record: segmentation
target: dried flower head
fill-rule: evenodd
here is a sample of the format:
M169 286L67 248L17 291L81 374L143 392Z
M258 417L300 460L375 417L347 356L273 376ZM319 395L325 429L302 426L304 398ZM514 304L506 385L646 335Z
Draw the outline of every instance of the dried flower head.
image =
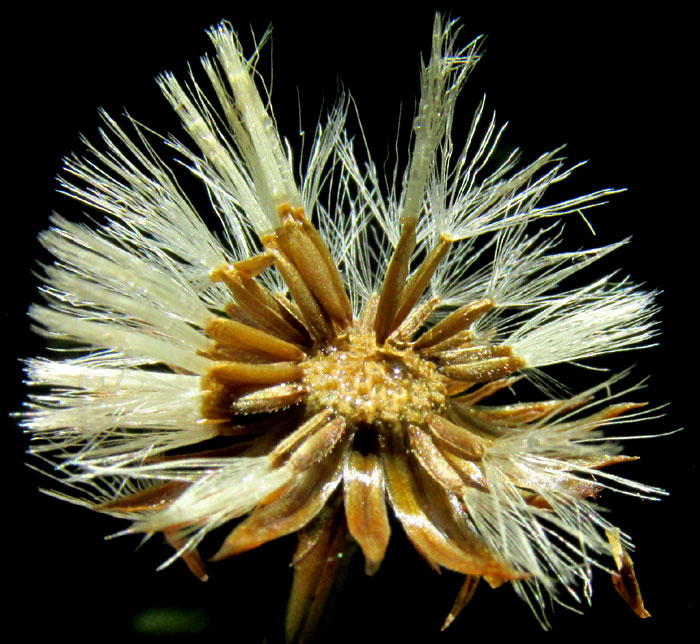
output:
M559 218L603 204L614 189L548 204L544 193L573 172L556 149L523 166L516 151L500 159L495 153L502 131L479 104L465 142L456 147L451 135L458 94L480 55L479 38L460 49L457 27L436 17L431 50L421 69L421 90L407 167L386 182L373 163L360 163L344 126L349 102L343 99L316 132L300 178L256 84L257 51L247 60L231 27L224 22L209 32L217 57L201 59L210 88L203 89L193 74L186 86L168 73L158 80L191 141L167 140L177 157L204 185L224 231L223 242L208 229L150 142L150 130L129 118L132 135L105 113L101 144L67 160L62 191L104 214L104 223L88 227L56 216L40 240L57 260L45 269L43 292L48 302L29 311L41 334L75 344L75 358L28 360L30 384L47 389L32 395L22 422L33 435L33 452L56 466L56 475L71 491L55 495L132 523L125 533L162 533L175 550L165 565L182 558L197 577L208 578L198 547L208 532L228 523L232 528L211 560L223 559L295 532L299 535L286 627L289 642L310 637L343 557L359 544L369 576L381 566L395 521L430 566L460 572L465 581L444 626L468 603L481 577L492 588L508 582L543 621L547 599L588 593L592 567L613 570L617 588L639 616L646 615L627 550L632 543L596 507L595 497L602 488L653 498L663 491L616 476L601 468L628 460L601 429L643 417L640 404L625 401L636 386L616 391L621 374L568 398L543 368L649 345L653 336L653 296L613 273L584 286L567 286L564 281L626 242L575 252L557 251ZM524 377L535 383L548 398L534 402L494 403Z

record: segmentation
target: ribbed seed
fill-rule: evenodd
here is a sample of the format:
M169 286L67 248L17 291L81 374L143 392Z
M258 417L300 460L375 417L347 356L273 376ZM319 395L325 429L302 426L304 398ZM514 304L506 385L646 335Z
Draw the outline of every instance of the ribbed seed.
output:
M414 343L414 348L418 350L434 345L468 328L473 322L492 308L494 303L488 299L484 299L466 305L458 309L446 317L425 333Z
M275 357L280 361L299 361L305 359L305 353L298 347L269 333L235 321L219 317L213 317L211 322L205 329L208 335L218 343L225 345L239 346L260 351Z

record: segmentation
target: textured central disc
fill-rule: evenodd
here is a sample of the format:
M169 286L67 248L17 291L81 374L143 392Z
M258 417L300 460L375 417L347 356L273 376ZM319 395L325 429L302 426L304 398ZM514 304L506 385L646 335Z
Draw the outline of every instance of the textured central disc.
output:
M422 424L427 413L444 409L447 393L443 378L432 363L423 359L411 349L398 349L385 345L378 348L373 333L351 331L348 336L325 348L318 354L301 365L304 372L304 382L310 390L307 400L307 408L313 412L330 409L345 417L350 423Z

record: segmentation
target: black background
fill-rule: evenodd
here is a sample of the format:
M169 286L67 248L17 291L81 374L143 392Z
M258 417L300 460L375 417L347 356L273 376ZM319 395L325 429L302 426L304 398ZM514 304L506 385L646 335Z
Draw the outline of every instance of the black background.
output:
M669 402L665 417L633 429L653 434L686 427L676 435L632 444L627 451L643 458L615 471L668 490L671 496L658 503L603 494L602 503L614 510L614 521L635 538L637 572L651 619L639 621L616 595L605 573L596 573L594 603L579 616L558 608L551 617L554 637L632 637L673 632L695 616L691 592L696 572L695 425L689 413L698 393L689 391L697 354L695 238L695 122L691 120L690 87L697 83L686 28L689 18L667 3L657 12L610 10L586 4L586 10L551 11L535 6L516 14L503 7L487 10L457 3L442 8L463 19L465 39L487 32L486 55L471 78L457 111L465 130L482 92L501 120L511 122L504 144L523 147L526 160L566 142L570 158L592 160L566 185L562 198L608 186L630 189L590 217L598 235L594 239L580 219L566 224L575 248L608 243L633 234L633 243L613 255L609 268L620 266L637 281L663 291L659 347L617 358L615 368L636 364L637 379L652 374L646 396L654 406ZM272 99L281 132L296 141L299 101L307 131L343 88L353 93L374 158L381 164L393 147L400 104L406 125L417 95L419 53L428 50L434 6L392 12L354 5L280 12L203 4L85 11L67 9L19 13L7 22L16 29L15 42L6 54L5 137L5 277L7 292L4 312L8 412L18 409L23 397L20 358L40 353L42 342L30 335L25 311L35 297L37 258L46 258L35 239L52 209L79 218L81 209L53 191L62 156L80 148L79 133L95 139L98 105L116 115L123 109L162 133L179 128L152 79L166 68L181 75L210 47L203 29L225 17L234 24L250 52L250 25L259 36L271 22L274 26L273 44L259 66L268 79L270 50L275 61ZM113 636L145 636L161 616L177 616L181 637L189 630L203 642L218 636L234 642L272 642L283 612L291 576L288 561L295 543L293 536L210 568L210 582L201 585L178 563L161 573L154 570L169 552L156 537L137 551L137 538L101 539L123 527L121 523L53 500L35 491L45 480L23 465L26 439L9 419L6 423L4 525L9 565L10 618L28 635L66 635L77 641ZM460 584L457 575L432 573L395 527L387 559L375 578L364 578L359 554L332 619L327 641L385 642L390 637L426 642L461 642L471 638L540 637L539 624L509 588L479 589L472 603L445 634L438 630Z

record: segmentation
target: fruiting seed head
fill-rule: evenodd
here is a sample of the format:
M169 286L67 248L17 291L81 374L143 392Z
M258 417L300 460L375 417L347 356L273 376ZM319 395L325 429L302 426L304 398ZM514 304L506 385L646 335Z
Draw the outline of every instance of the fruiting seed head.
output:
M201 580L208 576L198 548L208 533L225 524L232 529L211 560L223 559L292 533L300 533L286 627L287 639L302 641L312 632L343 558L358 544L369 575L381 566L392 532L392 516L427 563L466 576L446 626L468 603L480 577L493 587L509 582L542 619L546 594L588 592L592 568L611 555L619 571L617 589L640 617L646 615L627 550L632 544L591 501L603 487L649 498L664 492L600 470L627 460L602 434L620 415L639 420L638 404L616 401L618 375L569 398L495 404L493 395L517 388L522 375L541 383L539 369L648 345L655 334L653 296L612 274L587 286L561 289L562 282L621 245L556 254L556 225L531 232L531 223L592 208L617 191L607 190L544 205L545 190L571 174L556 150L519 169L517 152L495 165L493 155L501 133L493 120L483 128L484 104L479 105L462 151L453 159L452 129L458 93L479 57L478 40L457 50L457 27L437 16L433 27L432 50L424 65L411 154L401 179L386 194L374 164L360 165L345 129L346 102L331 112L328 125L318 127L305 175L297 181L271 112L257 91L252 61L245 60L232 28L224 22L210 32L218 59L202 61L217 104L194 79L185 88L169 73L158 81L195 147L171 138L168 143L207 189L212 207L226 227L225 245L206 226L148 140L149 131L134 120L135 141L106 114L101 147L88 144L89 159L67 159L62 191L106 215L103 225L89 229L56 216L41 241L57 259L44 275L46 304L29 310L40 334L78 345L74 358L27 360L28 381L40 391L31 395L22 423L34 436L32 452L55 462L58 475L67 476L74 502L131 522L126 533L162 533L175 552L164 566L181 557Z

